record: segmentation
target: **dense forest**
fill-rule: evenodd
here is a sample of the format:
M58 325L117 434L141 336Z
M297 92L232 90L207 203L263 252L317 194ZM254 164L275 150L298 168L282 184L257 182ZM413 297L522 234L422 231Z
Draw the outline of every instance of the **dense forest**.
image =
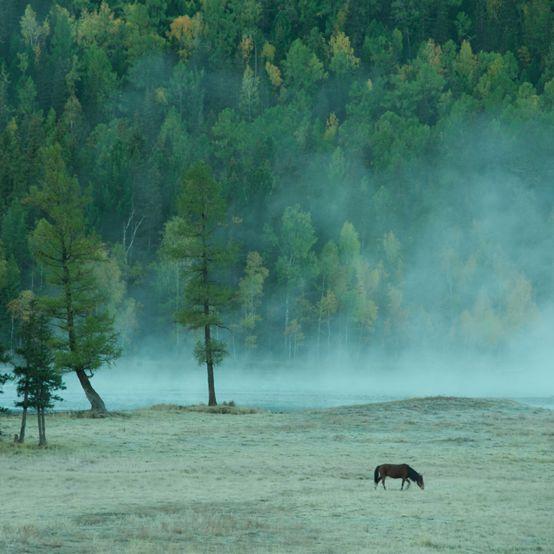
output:
M553 300L554 222L554 16L552 0L395 0L391 1L283 0L1 0L0 13L0 342L8 354L25 347L25 331L37 296L41 307L36 318L49 318L56 367L76 372L93 407L104 408L89 380L96 368L151 344L177 355L194 352L209 370L227 355L237 360L267 357L285 362L345 351L358 358L374 348L392 355L415 344L496 352L539 320Z

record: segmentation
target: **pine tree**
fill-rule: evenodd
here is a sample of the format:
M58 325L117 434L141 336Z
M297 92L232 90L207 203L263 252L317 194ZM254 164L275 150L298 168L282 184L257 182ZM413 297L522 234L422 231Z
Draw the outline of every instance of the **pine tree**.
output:
M192 330L203 330L203 338L196 343L195 356L200 364L205 364L207 369L209 397L208 405L213 406L217 405L214 380L214 366L222 361L226 353L225 343L212 337L213 328L223 328L222 312L232 297L232 292L223 282L223 273L230 261L230 250L221 236L221 222L225 219L226 209L219 183L214 180L210 168L206 163L201 162L194 165L185 175L181 194L178 200L178 215L166 224L162 248L162 252L172 260L184 262L185 282L183 307L177 312L176 317L181 324Z
M18 442L24 443L28 408L32 407L36 410L39 436L39 446L46 446L45 411L53 406L53 402L62 399L54 392L64 388L61 372L54 366L53 336L50 326L49 317L37 299L31 291L23 291L17 300L13 301L10 306L12 313L21 321L20 334L21 346L15 350L17 362L13 371L17 384L17 392L20 399L15 405L22 408L22 417Z
M20 431L16 438L17 442L23 443L25 438L27 415L29 404L29 396L31 377L31 371L27 364L27 359L20 365L14 364L13 375L17 384L17 396L23 398L19 401L15 405L22 408L22 413ZM8 305L8 309L11 314L12 318L24 322L28 320L29 312L29 302L33 295L28 293L31 291L23 291L18 298L12 301ZM28 333L29 327L24 324L22 326L22 339L28 343L24 346L30 346L27 340L30 338ZM15 350L18 358L25 355L25 351L22 347ZM30 347L27 353L32 357Z
M84 210L89 200L80 189L76 179L70 176L66 168L59 145L55 144L43 150L44 178L40 187L32 187L28 201L42 211L44 217L38 221L31 238L31 247L37 261L44 267L49 288L43 300L50 316L54 318L64 333L63 340L59 340L56 355L56 365L61 370L75 372L94 412L106 413L105 404L90 382L93 372L105 364L109 364L121 354L112 318L105 307L106 300L97 280L93 267L106 262L106 255L101 242L86 229Z

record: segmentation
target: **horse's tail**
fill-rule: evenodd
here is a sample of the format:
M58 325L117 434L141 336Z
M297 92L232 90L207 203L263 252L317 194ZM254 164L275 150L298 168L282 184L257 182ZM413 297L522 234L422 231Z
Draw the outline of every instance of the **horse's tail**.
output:
M381 466L377 466L374 471L374 483L377 484L379 479L379 467Z

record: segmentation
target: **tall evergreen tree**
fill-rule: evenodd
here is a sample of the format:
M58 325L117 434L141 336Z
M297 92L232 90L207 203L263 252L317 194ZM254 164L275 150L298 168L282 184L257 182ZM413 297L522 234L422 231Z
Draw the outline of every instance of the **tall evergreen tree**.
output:
M176 314L178 321L189 329L203 331L203 336L196 344L195 355L199 363L206 365L208 381L209 398L208 403L211 407L217 405L214 378L214 366L222 361L226 353L225 343L213 337L213 328L223 328L222 312L232 298L232 291L224 282L224 272L230 261L229 250L221 231L221 225L225 218L226 208L219 183L213 178L210 168L205 162L196 163L186 174L183 183L182 191L177 203L179 214L166 224L162 248L165 254L171 259L184 262L185 282L183 307Z
M31 237L31 248L38 262L44 267L49 286L43 299L49 313L57 322L64 335L58 344L56 355L56 366L62 370L75 372L94 412L106 412L105 403L89 381L95 370L117 358L120 353L117 334L114 330L113 320L105 307L105 298L97 284L93 265L106 262L106 258L102 243L86 228L85 211L89 198L80 190L77 180L69 174L64 162L60 146L55 144L43 150L44 177L40 187L32 187L28 201L41 210L44 217L38 221Z

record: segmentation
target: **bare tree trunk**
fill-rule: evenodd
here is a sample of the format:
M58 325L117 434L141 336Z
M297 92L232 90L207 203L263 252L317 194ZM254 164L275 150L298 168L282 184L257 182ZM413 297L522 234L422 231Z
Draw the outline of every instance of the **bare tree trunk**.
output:
M284 341L285 351L290 350L289 347L288 349L289 338L287 334L288 327L289 323L289 297L288 290L286 291L285 302L285 311L284 334ZM290 357L290 351L289 352L289 359Z
M17 443L23 443L25 438L26 424L27 415L28 409L28 392L29 391L25 390L23 404L23 409L21 421L20 432L18 436Z
M14 327L15 319L13 315L12 314L11 321L10 341L10 348L11 352L14 352L15 348L14 347Z
M214 368L211 349L211 330L209 325L206 325L204 329L205 331L206 359L208 381L209 397L208 406L216 406L217 404L215 392L214 373Z
M24 443L25 438L26 424L27 413L28 409L25 405L23 409L22 416L20 430L17 441L19 443Z
M39 433L39 446L43 447L47 445L45 430L45 426L44 409L43 407L37 407L37 413Z
M44 434L43 429L43 422L41 408L38 408L37 411L38 424L39 438L39 446L42 446L43 442L44 442L43 437Z
M126 223L123 228L122 245L123 245L124 257L125 264L127 264L136 236L137 232L141 225L144 220L144 216L137 222L135 223L133 228L130 231L130 226L133 222L135 215L135 211L133 207L131 213ZM131 234L129 241L127 237L127 232L129 229Z
M46 446L47 444L46 434L45 417L45 409L41 407L42 428L43 436L43 442L42 446Z
M321 329L322 321L321 312L321 308L320 308L318 316L317 340L317 359L321 359Z
M42 431L42 442L41 446L46 446L47 444L46 434L45 423L45 409L41 408Z
M292 358L293 343L293 339L292 334L289 333L288 338L288 346L289 344L288 351L288 359L291 360Z
M211 340L211 332L210 325L208 324L204 326L206 362L208 381L209 397L208 406L216 406L217 404L215 392L213 356ZM210 301L209 286L208 271L207 248L204 233L202 237L203 247L203 263L202 272L205 288L204 306L203 307L204 315L208 318L210 314ZM206 217L203 213L203 219ZM205 227L203 227L204 232Z
M103 414L107 413L107 410L103 400L93 387L88 377L83 369L77 369L76 373L80 383L91 405L91 411L99 414Z
M176 313L179 309L179 304L181 292L180 287L180 278L179 263L175 264L176 270L176 285L175 308ZM176 344L177 350L180 346L180 327L178 322L176 320L175 325L176 340Z
M42 424L40 416L40 409L37 405L36 411L37 415L38 437L39 435L39 446L42 438L42 433L41 426Z

